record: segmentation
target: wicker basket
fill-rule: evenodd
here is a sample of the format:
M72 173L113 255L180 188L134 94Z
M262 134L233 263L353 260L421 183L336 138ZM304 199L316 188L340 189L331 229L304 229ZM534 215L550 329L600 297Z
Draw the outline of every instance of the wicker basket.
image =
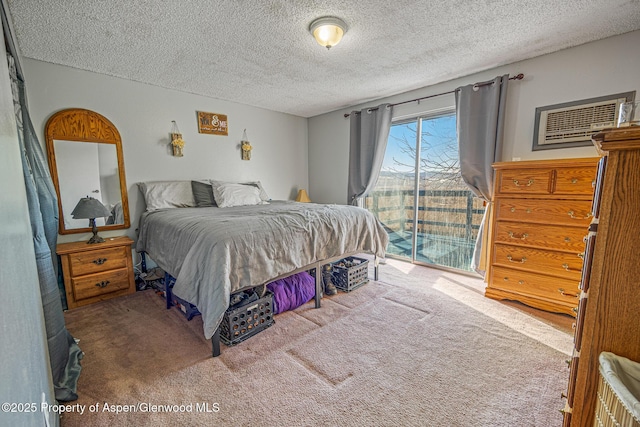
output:
M628 359L609 352L602 352L599 357L600 371L594 426L607 427L640 427L640 363L634 362Z

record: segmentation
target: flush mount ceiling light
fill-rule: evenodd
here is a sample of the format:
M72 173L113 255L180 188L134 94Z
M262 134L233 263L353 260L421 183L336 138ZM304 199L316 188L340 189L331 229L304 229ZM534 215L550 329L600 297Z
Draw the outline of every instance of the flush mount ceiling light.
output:
M347 29L346 23L341 19L334 17L322 17L313 21L310 25L309 30L319 44L329 49L339 43Z

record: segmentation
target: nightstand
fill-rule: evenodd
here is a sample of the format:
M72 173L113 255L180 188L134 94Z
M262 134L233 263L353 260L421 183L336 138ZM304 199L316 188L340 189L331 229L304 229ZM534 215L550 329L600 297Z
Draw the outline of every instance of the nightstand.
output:
M103 243L88 244L84 241L58 244L56 252L61 258L67 303L69 309L132 293L136 291L131 251L133 241L126 237L107 238Z

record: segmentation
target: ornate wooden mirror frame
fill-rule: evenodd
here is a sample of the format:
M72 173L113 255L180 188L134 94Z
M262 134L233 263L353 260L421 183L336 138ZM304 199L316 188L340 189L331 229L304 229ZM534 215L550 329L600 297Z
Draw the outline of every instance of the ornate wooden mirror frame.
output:
M108 180L112 183L112 195L116 195L116 190L119 186L120 205L122 210L122 223L99 225L98 230L108 230L125 229L130 227L130 222L127 189L125 177L121 137L116 127L105 117L95 112L84 109L66 109L53 114L46 123L45 133L49 167L58 198L59 218L59 234L67 234L92 232L86 219L86 227L74 227L69 224L71 211L80 198L88 195L98 199L104 203L101 188L94 189L78 197L67 197L75 200L62 200L65 193L61 193L61 185L68 184L69 179L65 178L61 180L59 172L68 173L72 171L77 175L73 178L74 183L84 184L83 176L78 174L82 168L97 169L78 159L61 158L70 152L74 154L89 148L89 152L95 152L95 160L98 171L93 170L100 182ZM110 146L115 147L115 153L117 160L113 160L111 165L102 167L106 157L112 157ZM100 169L112 170L114 174L105 178L101 174ZM76 145L75 144L90 143L99 144L94 147ZM65 165L63 171L58 169L58 164ZM99 152L108 153L103 155L102 162L99 156ZM114 181L117 176L119 183ZM55 150L58 145L58 154Z

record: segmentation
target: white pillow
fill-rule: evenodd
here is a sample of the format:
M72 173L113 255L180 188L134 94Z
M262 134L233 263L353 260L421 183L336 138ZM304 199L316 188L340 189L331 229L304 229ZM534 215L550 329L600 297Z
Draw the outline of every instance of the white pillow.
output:
M252 181L248 182L243 182L239 184L241 184L258 188L260 192L260 196L262 201L269 201L270 198L264 189L260 181ZM215 190L216 186L227 183L231 183L233 182L214 180L209 180L209 182ZM214 197L215 199L215 192Z
M233 183L221 183L220 185L213 185L214 198L219 208L227 207L264 204L269 204L260 198L260 192L258 188L253 186Z
M191 181L156 181L154 182L144 182L138 183L138 186L144 196L146 205L146 210L151 211L163 208L195 207L196 205L191 186Z

